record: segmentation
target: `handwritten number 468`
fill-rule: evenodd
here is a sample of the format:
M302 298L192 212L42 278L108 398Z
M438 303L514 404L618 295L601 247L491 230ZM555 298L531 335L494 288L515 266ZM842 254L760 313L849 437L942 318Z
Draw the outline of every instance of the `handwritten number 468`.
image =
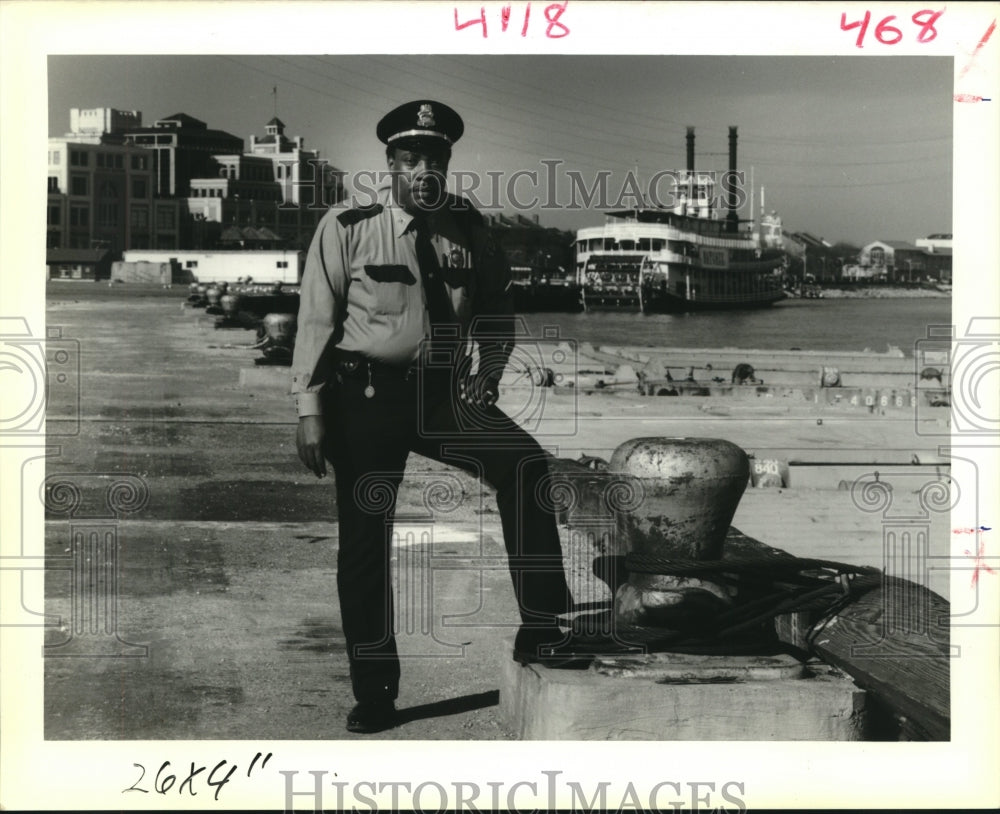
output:
M935 12L929 9L925 9L915 13L911 17L912 23L920 28L916 38L918 43L927 43L935 39L938 33L934 25L944 12L944 9ZM883 18L875 27L875 38L884 45L893 45L899 43L903 38L903 32L891 24L896 18L895 14ZM863 19L848 23L846 13L842 13L840 26L842 31L849 31L859 27L859 31L856 42L856 47L861 48L871 20L871 12L866 10Z
M544 8L543 14L548 24L545 30L545 37L556 39L566 37L570 32L569 28L559 20L565 11L569 0L559 3L552 3ZM488 27L485 7L480 7L480 13L479 17L459 23L458 8L454 8L454 18L455 30L459 31L480 24L483 38L488 37ZM523 38L527 36L531 17L531 2L525 4L520 34ZM500 18L501 31L506 32L510 23L511 7L508 3L501 9Z

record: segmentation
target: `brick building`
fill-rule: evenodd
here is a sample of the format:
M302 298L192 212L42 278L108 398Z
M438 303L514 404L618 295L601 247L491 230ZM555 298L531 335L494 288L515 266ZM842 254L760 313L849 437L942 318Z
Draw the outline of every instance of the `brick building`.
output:
M70 112L71 132L49 139L48 170L47 246L51 248L106 248L117 258L126 249L213 249L233 245L222 237L235 227L245 236L250 229L256 242L266 241L270 247L295 250L307 247L318 223L329 206L344 199L342 174L323 160L317 150L305 150L302 137L287 138L284 124L276 118L267 123L265 136L250 136L251 150L245 153L242 139L181 112L158 120L151 127L143 125L141 112L102 108L87 110L73 108Z
M152 157L148 150L110 140L105 142L84 135L80 138L70 134L63 137L49 138L48 150L47 247L80 249L103 248L117 255L127 248L176 248L179 242L180 208L177 200L156 199Z
M287 249L307 249L318 223L330 206L344 199L342 174L323 160L318 151L304 149L302 136L291 138L284 135L285 125L276 117L267 122L265 136L250 136L250 152L242 151L213 155L213 173L204 177L191 179L186 205L194 221L192 239L188 242L191 248L209 248L219 243L235 227L242 230L251 229L275 235Z

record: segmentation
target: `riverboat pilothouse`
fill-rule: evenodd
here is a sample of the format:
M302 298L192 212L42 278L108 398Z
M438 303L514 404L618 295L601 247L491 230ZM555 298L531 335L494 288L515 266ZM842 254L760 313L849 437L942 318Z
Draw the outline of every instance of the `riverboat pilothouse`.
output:
M782 251L765 247L749 222L737 220L735 203L736 153L736 127L729 127L730 168L724 179L724 209L716 205L714 175L694 170L694 128L687 130L687 172L677 174L669 200L673 207L646 207L609 212L605 225L578 229L575 245L577 280L582 289L585 307L631 309L650 313L766 307L786 297L781 282Z

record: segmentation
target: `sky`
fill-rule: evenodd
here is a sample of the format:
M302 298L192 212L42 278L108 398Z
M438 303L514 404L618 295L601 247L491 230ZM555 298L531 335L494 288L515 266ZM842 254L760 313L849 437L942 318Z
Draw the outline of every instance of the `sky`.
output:
M695 127L697 169L724 172L728 166L728 126L739 127L738 166L753 183L755 211L764 186L766 211L776 210L787 229L860 246L877 239L912 241L936 232L952 232L952 58L925 56L789 56L367 55L71 56L48 57L49 136L68 132L70 107L141 110L144 124L181 111L249 141L277 113L289 136L303 136L306 144L346 173L385 169L384 148L373 135L378 118L398 104L421 97L452 105L463 117L467 130L455 147L450 170L476 174L482 183L474 197L492 211L538 213L541 224L570 230L603 222L600 209L569 208L573 172L589 190L603 171L608 173L608 204L635 205L626 183L631 173L646 192L657 173L685 168L685 127ZM517 171L537 173L537 183L523 174L507 195ZM666 183L654 189L665 200ZM751 217L748 203L739 216Z

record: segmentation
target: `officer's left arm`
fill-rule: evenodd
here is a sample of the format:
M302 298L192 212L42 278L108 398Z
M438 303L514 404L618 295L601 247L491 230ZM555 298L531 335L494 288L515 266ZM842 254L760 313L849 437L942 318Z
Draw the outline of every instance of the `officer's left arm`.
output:
M515 327L510 265L499 242L485 226L478 230L476 252L476 287L473 305L473 320L470 331L472 338L477 341L479 356L479 374L486 379L498 382L502 377L514 344Z

